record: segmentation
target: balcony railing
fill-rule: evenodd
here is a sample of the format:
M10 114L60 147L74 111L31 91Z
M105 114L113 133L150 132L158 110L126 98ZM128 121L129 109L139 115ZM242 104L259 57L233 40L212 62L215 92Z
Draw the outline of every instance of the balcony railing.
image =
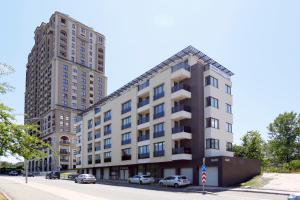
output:
M97 164L101 163L101 159L96 159L95 162L95 164Z
M111 134L111 129L106 129L108 130L104 130L104 135L108 135Z
M153 154L154 152L154 157L159 157L164 156L165 152L166 151L162 150L160 151L154 151Z
M164 112L161 112L153 114L153 119L156 119L164 116Z
M104 150L105 149L111 148L112 145L110 144L105 144L104 146Z
M131 123L127 123L129 124L123 124L121 127L121 129L126 129L131 127Z
M122 155L122 160L131 160L131 155Z
M150 157L150 154L148 153L139 153L138 155L138 159L145 159Z
M149 116L144 116L146 117L140 117L138 121L138 125L149 122L150 119Z
M181 112L179 111L184 111L191 112L191 107L186 105L180 105L172 107L172 113Z
M106 116L104 118L104 122L109 121L107 120L111 120L111 115Z
M173 93L182 89L189 91L190 91L190 87L186 85L182 84L179 84L172 87L172 93Z
M187 63L183 62L184 63L180 63L174 66L173 65L171 72L172 70L172 73L180 69L184 69L188 71L190 71L190 67Z
M60 154L68 154L71 153L67 150L65 150L61 149L60 152Z
M139 102L138 103L137 107L139 108L144 106L148 104L149 104L150 100L149 102L149 99L145 99Z
M187 126L176 126L172 128L172 134L174 134L178 133L183 132L191 133L191 127Z
M101 150L101 146L97 146L93 149L95 149L95 151L100 151Z
M92 160L88 160L88 163L89 165L92 164Z
M179 154L191 154L191 148L181 147L177 148L173 148L172 150L172 154L174 155Z
M126 139L128 140L123 140L121 141L121 145L131 144L129 143L131 143L131 139Z
M149 80L147 80L147 81L139 85L138 86L138 91L139 91L149 86Z
M95 121L95 126L97 126L101 124L101 121L99 120L97 121Z
M69 159L60 159L60 162L69 162Z
M138 142L148 140L150 139L150 134L144 134L146 135L142 135L138 136Z
M92 152L93 149L92 148L88 148L88 151L89 153Z
M155 138L164 136L165 132L163 131L159 131L157 132L153 132L153 137Z
M111 162L111 157L106 157L108 158L104 158L104 162L106 163L107 162Z
M153 100L156 100L160 98L164 97L164 92L159 92L161 93L156 94L153 96Z
M128 112L131 111L131 107L128 107L121 110L122 115L123 114Z
M94 138L97 139L101 137L101 133L95 133L95 134Z
M70 144L70 141L68 140L62 140L61 139L60 144L65 144L66 145Z

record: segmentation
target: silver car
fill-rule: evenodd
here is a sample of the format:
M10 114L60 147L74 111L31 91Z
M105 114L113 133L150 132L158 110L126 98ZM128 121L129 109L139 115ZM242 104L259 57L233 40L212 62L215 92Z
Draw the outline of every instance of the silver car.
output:
M133 183L144 184L150 184L154 183L155 179L154 181L154 178L148 175L136 175L134 176L129 178L129 183Z
M189 180L188 180L186 176L176 175L172 176L165 177L164 179L163 179L159 181L160 186L172 186L176 188L189 185L191 184Z
M300 200L300 193L295 194L289 195L288 200Z
M94 175L88 174L82 174L78 175L75 179L75 183L91 183L95 184L96 183L96 179Z

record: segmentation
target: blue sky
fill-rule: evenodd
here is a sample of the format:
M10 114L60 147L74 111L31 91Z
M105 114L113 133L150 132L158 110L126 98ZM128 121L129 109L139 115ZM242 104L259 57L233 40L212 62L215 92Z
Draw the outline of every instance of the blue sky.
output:
M267 138L267 126L279 113L287 111L300 112L300 67L300 28L299 24L300 16L300 1L253 0L249 1L195 0L178 1L174 0L152 0L104 1L96 0L74 1L60 0L42 1L38 0L16 1L11 0L1 2L0 23L1 27L0 38L0 61L15 66L16 72L5 79L16 88L14 92L0 97L2 101L16 110L18 122L22 122L23 118L25 75L27 56L34 43L34 30L42 21L47 22L54 11L63 12L95 29L106 36L106 74L108 78L108 94L185 47L191 45L202 51L235 73L232 78L234 103L233 107L234 117L234 141L239 144L239 137L249 130L258 130Z

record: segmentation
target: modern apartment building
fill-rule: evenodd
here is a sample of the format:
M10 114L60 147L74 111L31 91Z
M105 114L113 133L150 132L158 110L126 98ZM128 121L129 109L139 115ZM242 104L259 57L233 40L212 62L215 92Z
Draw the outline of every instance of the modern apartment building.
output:
M106 95L106 81L104 60L105 56L105 39L102 34L62 13L55 12L51 17L48 23L43 23L35 29L35 43L28 57L26 73L25 112L25 123L30 123L37 124L39 131L33 133L45 141L51 144L55 153L49 149L42 150L49 153L49 157L39 160L33 160L29 162L29 170L36 172L62 169L62 170L75 168L75 132L73 129L73 119L76 115L92 105Z
M199 168L202 164L203 157L207 157L208 185L224 185L228 184L222 175L226 169L221 167L229 163L233 165L237 163L233 157L232 146L233 139L232 126L233 122L232 105L231 80L232 72L193 47L189 46L161 63L98 102L78 116L75 123L77 142L77 153L76 157L78 169L85 173L93 173L99 179L126 179L130 176L137 174L149 174L157 178L178 174L186 175L194 184L199 184Z

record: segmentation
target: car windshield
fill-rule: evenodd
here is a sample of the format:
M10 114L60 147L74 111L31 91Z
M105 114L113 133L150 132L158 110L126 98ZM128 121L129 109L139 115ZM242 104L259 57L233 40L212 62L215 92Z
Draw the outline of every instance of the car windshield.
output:
M85 177L91 178L95 177L94 176L90 174L86 174L88 175L85 175Z
M187 177L185 176L180 176L182 177L178 177L178 179L187 179Z
M150 176L148 175L146 175L142 177L146 178L150 178Z

